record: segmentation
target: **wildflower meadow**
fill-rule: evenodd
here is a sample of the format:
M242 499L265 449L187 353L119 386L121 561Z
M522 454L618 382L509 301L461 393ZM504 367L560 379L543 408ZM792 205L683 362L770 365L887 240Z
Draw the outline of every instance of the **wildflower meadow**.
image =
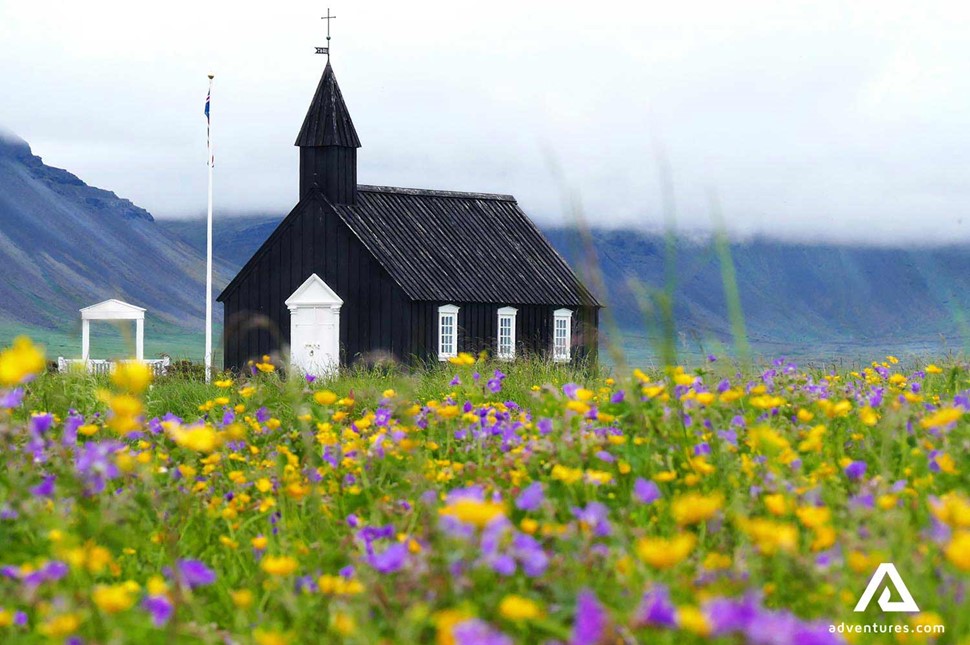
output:
M745 366L713 357L698 367L606 372L532 361L501 363L466 355L418 373L351 372L329 381L282 377L268 361L206 384L152 374L139 364L122 364L110 379L45 373L44 351L22 337L0 355L0 641L95 643L386 643L489 644L736 643L780 644L969 642L970 516L966 454L970 441L970 369L957 361L902 366L892 356L854 372L802 367L787 361ZM900 587L880 587L864 611L853 611L882 563L892 563L919 611L887 612L880 607L899 598Z

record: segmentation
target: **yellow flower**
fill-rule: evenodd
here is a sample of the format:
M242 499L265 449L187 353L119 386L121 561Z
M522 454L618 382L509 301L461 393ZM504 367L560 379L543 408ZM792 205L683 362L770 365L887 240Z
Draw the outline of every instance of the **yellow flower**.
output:
M436 612L433 616L433 622L436 629L436 636L435 641L436 645L457 645L452 629L472 616L467 611L462 609L446 609Z
M111 585L97 585L92 594L92 599L99 609L111 614L120 612L128 609L134 604L135 600L131 586L125 583Z
M580 469L570 468L557 463L553 467L550 473L551 478L567 484L572 484L582 479L584 472Z
M798 509L796 512L797 517L805 527L814 529L828 523L831 517L831 511L828 507L807 506Z
M461 522L473 525L480 528L485 526L496 518L504 516L505 510L503 504L496 502L489 502L466 498L460 498L438 511L441 515L453 517Z
M230 591L230 596L235 606L244 609L250 607L253 602L253 593L248 589L239 589L241 590Z
M642 561L657 569L668 569L674 567L688 557L693 550L697 540L692 533L685 533L670 539L655 537L648 537L638 540L635 547L637 554Z
M925 372L929 374L939 374L943 372L941 368L934 364L930 364L925 368Z
M266 359L264 362L260 362L256 363L255 367L261 372L266 373L271 373L275 371L276 367L272 363L268 362L268 357L263 357Z
M749 399L749 403L754 407L765 410L766 409L781 407L787 404L787 402L783 397L765 394L758 396L754 396Z
M344 612L336 612L331 615L331 624L335 631L340 634L346 636L353 634L356 630L356 622L352 616Z
M177 445L198 452L209 453L219 448L222 442L221 438L215 430L210 427L205 425L201 425L188 428L184 428L176 424L169 425L171 435Z
M25 336L20 336L15 339L12 346L0 352L0 386L12 386L20 384L44 370L45 366L45 360L44 353Z
M790 524L759 518L751 519L742 518L737 521L739 529L748 535L762 554L771 555L779 551L792 552L797 548L798 532L796 528Z
M263 571L272 575L285 576L292 574L298 567L298 563L296 559L288 556L267 556L262 560L261 567Z
M268 539L264 536L261 535L256 537L252 538L251 543L253 548L257 550L263 550L267 547Z
M257 645L289 645L293 640L293 635L288 632L282 632L266 630L259 628L253 632L253 637Z
M692 606L678 607L677 614L677 622L680 627L685 630L700 636L706 636L710 634L711 630L711 626L704 614L699 608Z
M509 620L518 622L519 621L533 620L542 616L542 611L539 605L530 599L514 594L509 594L504 597L499 605L499 612L501 616Z
M447 360L451 363L455 365L472 365L476 362L474 357L470 354L465 352L460 352L457 356L451 357Z
M315 402L321 405L328 406L333 404L338 400L338 396L334 393L328 390L321 390L316 392L315 392L313 397Z
M109 405L111 412L107 425L116 432L123 435L139 428L140 426L139 418L142 413L143 409L141 401L137 398L128 394L110 396Z
M63 638L76 632L80 626L81 620L77 614L69 613L58 615L48 619L38 629L42 634L51 638Z
M719 493L708 495L696 493L688 493L675 498L671 505L671 512L678 525L688 525L700 523L713 517L722 506L724 497Z
M808 423L814 418L814 414L808 410L800 408L797 413L797 418L800 422L804 423Z
M936 502L931 502L931 511L938 520L945 523L954 528L970 528L970 500L963 496L955 492L951 492L944 495Z
M788 504L785 498L782 494L768 494L763 499L765 506L770 513L777 516L784 515L788 509Z
M138 394L144 392L152 382L153 376L151 368L146 364L139 361L127 361L117 365L111 377L115 386L125 391Z
M970 531L958 531L951 539L944 550L946 556L954 566L965 572L970 572Z
M865 406L858 411L859 417L862 423L867 426L875 426L879 419L879 416L871 406Z
M945 407L939 409L923 418L920 423L921 427L925 429L934 429L949 425L960 419L963 413L962 408L956 407Z

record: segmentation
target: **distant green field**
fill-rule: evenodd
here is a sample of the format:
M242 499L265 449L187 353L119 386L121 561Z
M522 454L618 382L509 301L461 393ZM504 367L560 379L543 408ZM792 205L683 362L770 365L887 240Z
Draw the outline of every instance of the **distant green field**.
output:
M151 358L166 354L175 359L186 359L202 362L204 353L204 330L200 329L197 333L187 332L171 325L146 320L145 333L145 357ZM51 330L4 321L0 321L0 346L9 345L12 339L20 335L26 335L45 346L48 359L55 360L60 356L67 358L80 358L81 348L81 329L79 320L74 329ZM135 349L134 325L130 323L115 324L106 322L93 324L91 330L91 357L108 359L133 356ZM213 329L214 359L216 365L221 365L222 358L221 345L222 328L219 324Z

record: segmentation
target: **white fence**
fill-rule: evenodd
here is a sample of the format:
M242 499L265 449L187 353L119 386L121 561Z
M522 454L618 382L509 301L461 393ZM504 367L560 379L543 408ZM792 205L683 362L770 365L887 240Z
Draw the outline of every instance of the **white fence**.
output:
M132 361L112 361L97 359L90 359L86 361L82 359L67 359L58 357L58 372L65 373L71 371L85 371L90 374L97 375L107 375L113 372L117 364L130 362ZM165 358L139 361L149 366L156 377L166 375L170 364L170 357Z

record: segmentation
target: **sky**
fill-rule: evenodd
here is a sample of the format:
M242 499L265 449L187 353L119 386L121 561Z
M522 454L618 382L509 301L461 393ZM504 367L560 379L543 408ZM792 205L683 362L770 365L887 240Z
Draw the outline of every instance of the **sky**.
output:
M549 2L530 0L481 2L332 1L332 63L361 140L358 174L360 183L515 194L525 211L541 224L567 224L579 217L596 225L657 229L672 221L683 231L703 233L722 222L731 235L898 245L970 241L970 4L954 2L737 1ZM203 106L209 71L215 74L212 103L216 214L287 213L297 200L298 151L292 146L326 60L313 49L325 43L325 4L314 2L183 2L0 0L0 127L24 137L49 165L67 168L92 185L115 191L161 218L201 215L206 207L205 127Z

